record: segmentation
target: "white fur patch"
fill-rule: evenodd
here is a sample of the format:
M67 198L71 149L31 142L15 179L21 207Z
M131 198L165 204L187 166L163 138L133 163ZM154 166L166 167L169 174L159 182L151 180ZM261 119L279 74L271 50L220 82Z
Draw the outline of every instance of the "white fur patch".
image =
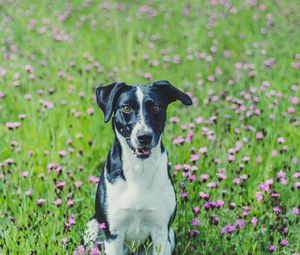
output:
M131 139L131 142L134 147L138 147L136 140L137 136L137 133L140 131L152 131L152 129L146 124L144 116L144 107L143 102L144 98L144 94L141 88L139 87L137 87L136 94L139 104L138 120L132 131L130 141Z
M176 204L175 193L168 175L168 171L167 166L168 160L166 152L161 153L160 142L152 150L150 157L142 160L134 156L123 137L116 131L116 134L122 146L122 161L124 174L126 181L120 178L112 184L106 180L107 201L107 215L111 233L118 234L118 239L128 244L133 242L141 244L150 236L160 236L154 239L156 244L162 247L164 252L159 253L162 255L169 255L173 245L169 243L168 238L169 233L167 229L170 217L174 211Z

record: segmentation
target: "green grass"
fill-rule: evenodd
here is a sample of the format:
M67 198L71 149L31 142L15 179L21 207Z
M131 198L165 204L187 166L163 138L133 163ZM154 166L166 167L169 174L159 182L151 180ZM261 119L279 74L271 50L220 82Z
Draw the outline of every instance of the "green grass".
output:
M300 189L293 187L297 180L293 175L300 170L300 159L299 104L290 101L291 96L300 98L299 74L300 50L300 22L298 1L260 1L255 6L246 1L234 1L230 3L213 5L208 1L154 1L90 2L87 6L81 1L0 1L0 46L1 50L0 73L0 90L5 96L0 99L0 201L0 254L72 254L79 244L84 225L93 214L96 184L89 181L88 176L99 176L114 136L110 124L104 125L103 116L95 102L94 88L100 84L105 85L119 79L128 83L148 83L154 80L166 79L185 91L192 93L195 103L190 109L176 103L169 106L168 117L177 116L180 120L178 124L167 123L164 138L164 142L170 154L171 167L177 195L178 209L174 225L178 240L176 254L268 254L270 244L278 247L274 254L292 254L300 251L299 215L291 213L292 208L300 208ZM255 194L259 191L258 184L271 178L275 179L271 190L280 193L280 198L272 198L270 193L263 192L264 201L256 201ZM223 208L204 210L204 200L199 198L200 191L210 194L211 201L224 200ZM184 170L173 170L176 164L197 165L196 180L192 181L182 174ZM244 218L247 226L223 236L220 231L225 225ZM178 136L186 136L188 130L194 130L192 142L174 146L171 142ZM209 181L219 182L218 187L210 190L199 178L204 172L210 175ZM195 163L190 162L190 156L201 147L207 147L208 152ZM229 148L235 147L238 141L244 144L235 155L236 159L231 163L227 160ZM48 173L47 165L51 162L55 162L62 166L63 171L59 174L54 171ZM250 176L244 185L233 184L233 179L243 174ZM277 181L276 175L281 169L286 173L287 185ZM238 113L232 106L238 98L247 109ZM76 223L68 229L64 229L64 222L69 220L69 214L74 214ZM201 133L205 127L215 133L215 140L209 139ZM216 174L220 168L225 168L226 180L218 181ZM6 126L7 122L21 122L21 127L11 130ZM244 117L251 108L263 110L261 114ZM55 188L55 184L58 180L67 182L62 192ZM254 89L251 97L257 97L258 102L244 99L243 95ZM67 36L67 41L55 41L56 31ZM41 99L52 102L54 107L47 110L41 103ZM212 214L218 215L218 225L212 225L209 220ZM242 156L249 156L250 160L241 170ZM258 141L255 134L260 131L266 132L264 138ZM265 66L265 61L274 57L275 63L270 67ZM72 183L83 180L83 185L76 190ZM52 203L58 197L62 199L62 205L58 207ZM192 220L196 216L200 221L200 226L192 226ZM39 198L45 198L45 203L40 207L35 204ZM243 206L250 206L249 215L243 215ZM198 215L193 215L193 210L197 205L201 208ZM277 243L284 239L288 240L288 245L282 246ZM95 113L91 116L87 112L87 108L95 108ZM66 203L70 199L74 199L74 206L68 207ZM189 192L186 201L181 198L182 192ZM258 222L255 227L251 222L252 217L257 217ZM197 125L195 119L201 116L205 120ZM61 158L58 153L64 149L68 154ZM278 215L272 210L279 206L282 212ZM285 137L284 144L278 144L278 137ZM32 73L25 70L26 64L33 67ZM269 81L269 86L262 90L263 81ZM37 23L32 29L29 24L33 18ZM27 189L32 189L32 196L24 195ZM230 202L235 202L236 206L233 210L229 209ZM231 51L231 57L224 57L224 51ZM15 164L7 164L5 159L13 159ZM287 113L290 107L295 107L295 113ZM24 120L19 119L18 114L27 114ZM143 77L146 72L151 74L150 80ZM280 152L283 145L288 145L288 150ZM172 61L176 56L180 58L179 64ZM214 75L217 69L222 69L221 75ZM184 124L189 125L185 131L179 127ZM269 118L270 113L276 115L275 121ZM192 230L200 230L199 234L191 235ZM24 171L30 174L26 177L19 176ZM65 236L69 240L65 246L62 241ZM278 156L272 156L273 149L278 151ZM227 194L223 197L220 190L227 190ZM207 79L212 75L216 78L213 82ZM288 228L287 234L282 233L284 226ZM216 122L209 121L212 116L216 116ZM255 162L258 155L262 158L261 162ZM66 16L64 22L59 21L62 15ZM184 191L179 186L183 183L186 187ZM212 46L217 48L216 52L211 51ZM24 99L30 93L31 100ZM230 95L234 101L226 100Z

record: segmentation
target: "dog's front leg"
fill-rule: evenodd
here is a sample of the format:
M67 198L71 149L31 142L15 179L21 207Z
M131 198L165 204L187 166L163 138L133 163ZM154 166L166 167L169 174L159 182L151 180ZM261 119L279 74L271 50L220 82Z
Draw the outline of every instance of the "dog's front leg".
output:
M159 230L153 231L153 233L151 234L153 245L153 255L171 255L172 252L171 245L168 238L168 233L169 233L167 229L161 229Z
M123 250L123 240L118 236L114 239L109 239L105 241L105 254L108 255L124 255Z

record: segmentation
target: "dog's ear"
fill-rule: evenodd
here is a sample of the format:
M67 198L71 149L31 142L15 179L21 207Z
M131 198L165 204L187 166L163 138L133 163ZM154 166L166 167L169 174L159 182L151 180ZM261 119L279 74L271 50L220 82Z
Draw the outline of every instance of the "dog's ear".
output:
M104 119L105 123L109 121L111 117L117 100L119 96L121 91L126 87L126 85L123 81L119 83L113 83L109 85L105 86L101 86L96 89L96 98L97 102L104 114Z
M169 104L177 100L180 100L183 104L188 106L191 105L192 105L192 100L189 95L188 95L175 87L168 81L166 80L159 80L161 81L156 81L152 83L152 86L156 89L163 94L164 98L166 99L168 104Z

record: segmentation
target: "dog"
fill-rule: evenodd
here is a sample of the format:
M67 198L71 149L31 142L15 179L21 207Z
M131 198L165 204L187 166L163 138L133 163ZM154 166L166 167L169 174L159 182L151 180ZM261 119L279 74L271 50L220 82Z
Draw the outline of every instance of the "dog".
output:
M135 244L142 244L149 239L151 243L151 250L146 254L161 255L171 255L175 248L175 233L171 226L176 212L176 196L169 170L168 155L162 142L162 137L166 120L166 111L169 104L177 100L187 106L193 104L190 96L181 91L165 80L160 80L148 85L129 85L123 82L115 83L96 89L96 100L104 114L104 120L106 124L112 117L112 126L115 138L99 181L96 195L95 208L96 213L87 224L84 240L85 245L94 245L99 236L104 236L104 250L107 255L122 255L128 254L128 246ZM145 254L145 248L140 248L136 254Z

